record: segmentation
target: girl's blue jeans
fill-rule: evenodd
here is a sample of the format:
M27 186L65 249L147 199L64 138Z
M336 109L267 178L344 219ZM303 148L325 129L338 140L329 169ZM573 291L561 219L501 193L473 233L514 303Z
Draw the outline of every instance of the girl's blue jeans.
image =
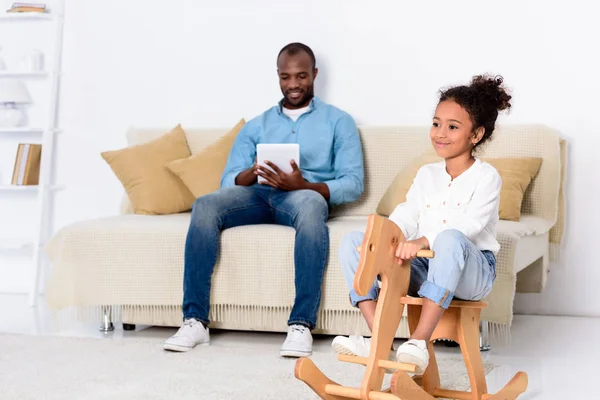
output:
M411 270L409 290L408 295L416 297L424 297L447 309L452 299L478 301L486 297L491 291L496 275L496 259L492 251L480 251L464 234L457 230L449 229L438 234L432 247L436 257L431 259L417 258L411 261ZM379 293L379 286L376 280L366 296L359 296L353 289L353 281L358 266L360 254L357 249L363 242L364 233L355 231L348 234L343 238L339 250L339 257L344 276L350 292L350 299L352 306L356 307L359 302L365 300L377 300Z

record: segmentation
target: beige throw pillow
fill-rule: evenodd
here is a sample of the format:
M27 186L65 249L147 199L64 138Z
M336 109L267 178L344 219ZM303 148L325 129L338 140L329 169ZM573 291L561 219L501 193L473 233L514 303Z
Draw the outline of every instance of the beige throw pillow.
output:
M542 159L533 157L513 158L482 158L481 160L489 163L497 169L502 180L499 209L499 218L503 220L520 221L522 203L525 192L541 167ZM413 160L406 168L399 172L379 202L376 212L381 215L389 216L398 204L406 201L406 195L419 169L424 165L444 160L433 152L425 152Z
M237 136L245 124L245 120L241 119L229 132L208 146L198 153L187 158L175 160L166 163L166 168L181 180L191 192L197 198L220 189L220 182L230 151Z
M489 163L497 169L502 180L502 186L500 196L499 213L500 219L511 221L520 221L522 202L526 191L533 179L539 171L542 162L542 158L536 158L532 157L528 158L481 158L481 160Z
M406 195L416 176L419 169L424 165L441 161L444 159L440 157L434 152L426 151L417 157L412 161L402 170L398 173L393 181L387 189L384 195L380 201L377 208L376 213L382 215L389 216L393 211L397 205L406 201Z
M134 213L139 214L156 215L178 213L190 210L195 199L193 195L182 182L172 175L164 165L169 161L189 157L191 153L188 146L184 130L178 125L174 128L160 137L149 142L117 150L107 151L101 153L102 158L107 162L123 186L129 198Z

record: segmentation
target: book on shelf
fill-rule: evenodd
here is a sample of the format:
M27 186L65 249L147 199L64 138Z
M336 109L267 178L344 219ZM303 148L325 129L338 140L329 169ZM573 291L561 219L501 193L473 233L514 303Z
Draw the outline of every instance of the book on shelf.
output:
M17 2L12 4L11 8L6 12L10 13L29 12L34 12L43 13L47 12L46 4L42 3L31 3Z
M18 146L13 173L12 180L12 185L38 185L39 179L41 160L41 155L42 145L40 144L21 143Z
M44 3L24 2L14 2L12 5L12 7L31 7L46 8L46 4Z

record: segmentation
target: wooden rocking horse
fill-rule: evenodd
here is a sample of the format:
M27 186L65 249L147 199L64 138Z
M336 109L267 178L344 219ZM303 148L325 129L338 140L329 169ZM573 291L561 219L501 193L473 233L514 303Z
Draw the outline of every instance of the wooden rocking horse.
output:
M419 321L422 299L407 296L410 279L410 262L404 262L399 266L395 257L396 244L405 239L401 230L387 218L373 214L369 218L367 229L360 251L360 259L353 285L356 292L360 295L366 294L379 274L382 285L376 308L369 358L338 354L338 360L367 366L359 388L342 386L326 377L309 358L301 358L296 362L295 377L304 382L323 399L330 400L360 399L365 400L429 400L441 397L445 398L477 400L514 400L526 390L528 382L526 373L518 371L505 387L495 394L488 394L484 370L479 347L479 323L481 309L487 306L485 302L453 301L436 328L428 345L430 360L424 375L413 378L407 373L415 373L415 365L389 361L388 357L403 311L403 306L407 305L409 329L413 333ZM433 341L441 338L455 340L460 346L470 381L471 392L449 390L441 388L439 374L434 352ZM386 369L396 370L391 379L390 387L383 391L382 384ZM433 252L428 250L417 253L421 257L434 258Z

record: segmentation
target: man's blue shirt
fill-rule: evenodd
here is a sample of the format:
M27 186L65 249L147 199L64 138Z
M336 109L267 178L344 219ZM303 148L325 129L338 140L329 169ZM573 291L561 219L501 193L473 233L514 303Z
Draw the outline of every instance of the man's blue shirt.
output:
M300 148L300 169L304 178L309 182L327 184L330 192L329 204L335 205L352 202L358 199L364 190L364 170L362 150L358 130L353 118L347 113L322 101L317 97L312 98L308 111L300 116L295 122L282 112L282 102L246 123L234 141L221 181L221 188L235 186L235 176L254 165L256 153L256 145L260 143L298 143Z

